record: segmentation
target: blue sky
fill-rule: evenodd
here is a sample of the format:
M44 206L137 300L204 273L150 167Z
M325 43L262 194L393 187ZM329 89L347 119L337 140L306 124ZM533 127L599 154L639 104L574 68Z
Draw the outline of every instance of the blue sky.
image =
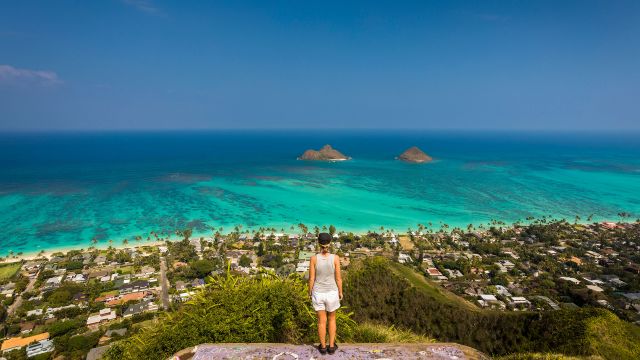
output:
M560 1L256 1L187 1L145 0L54 1L0 1L0 130L267 128L363 128L600 130L640 129L640 1Z

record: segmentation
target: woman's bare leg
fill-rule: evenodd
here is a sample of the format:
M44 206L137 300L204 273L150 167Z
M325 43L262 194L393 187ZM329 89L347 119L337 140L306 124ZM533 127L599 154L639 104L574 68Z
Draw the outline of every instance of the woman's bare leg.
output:
M318 321L318 333L321 347L326 347L326 342L327 320L327 315L326 311L322 310L321 311L317 311ZM334 318L334 334L335 332L335 316Z
M329 346L332 347L335 345L336 331L336 313L335 311L333 312L329 312L328 314L329 330Z

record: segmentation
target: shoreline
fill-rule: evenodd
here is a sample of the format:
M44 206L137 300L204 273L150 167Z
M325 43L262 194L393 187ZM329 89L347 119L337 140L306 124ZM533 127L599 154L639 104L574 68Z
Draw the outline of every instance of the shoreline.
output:
M117 250L137 248L147 246L159 246L164 244L168 241L175 242L183 239L174 237L160 241L156 240L152 241L143 240L139 242L132 240L126 245L121 242L110 244L101 243L96 245L90 244L82 244L59 247L26 252L21 255L14 255L13 257L3 256L4 261L0 261L0 265L3 264L21 261L29 261L44 257L51 258L54 253L61 252L65 253L74 250L80 250L87 251L91 246L100 251L107 250L110 246ZM358 230L356 231L344 230L337 232L352 233L358 236L366 235L369 232L386 232L392 230L398 235L405 234L407 229L400 231L385 226L384 230L380 231L380 227L371 227L367 230ZM623 224L635 223L635 220L620 221L604 220L600 219L596 221L587 222L585 221L579 221L575 224L582 225L587 225L608 223ZM207 240L213 239L210 233L193 233L191 239L196 239L203 238ZM485 226L484 230L488 229L489 223L471 223L476 229L481 225ZM451 226L444 231L450 232L455 228L466 230L465 226ZM284 234L299 234L297 226L294 231L284 230ZM441 230L440 223L433 225L431 228L437 231ZM507 227L513 227L515 223L508 223L500 226ZM519 223L523 225L528 225L532 222L526 220ZM225 232L221 234L227 236L232 232ZM312 233L313 227L308 227L308 231ZM253 230L254 228L249 227L244 230ZM275 233L281 232L276 229ZM574 223L573 222L566 220L570 223Z

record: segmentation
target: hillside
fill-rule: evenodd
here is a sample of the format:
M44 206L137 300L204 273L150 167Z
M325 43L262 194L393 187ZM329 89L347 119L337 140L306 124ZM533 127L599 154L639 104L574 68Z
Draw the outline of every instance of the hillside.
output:
M164 314L154 326L144 328L131 337L114 344L106 353L106 359L166 359L174 354L201 344L216 343L267 343L312 344L316 341L316 317L307 296L306 283L297 276L286 278L267 275L261 278L237 277L233 276L209 278L210 284L177 312ZM405 330L398 330L393 327L362 322L357 322L352 319L352 309L341 308L337 315L339 343L406 343L423 344L425 351L434 340ZM446 344L452 349L475 355L462 357L472 359L483 358L482 354L470 348L453 344Z
M422 163L431 162L433 159L419 148L414 146L401 153L398 157L398 159L406 162L417 163Z
M332 161L347 160L351 158L343 154L339 151L333 148L329 145L325 145L319 150L308 149L297 159L302 160L309 160L328 161Z
M407 329L444 341L455 342L470 346L493 355L519 354L514 359L527 359L530 352L553 353L574 356L600 356L605 359L640 359L640 329L636 326L621 320L607 310L600 308L587 308L538 313L532 312L504 312L478 309L459 297L440 289L421 279L421 275L409 268L382 258L373 258L354 264L345 283L345 301L352 309L359 309L354 314L355 321L372 321Z

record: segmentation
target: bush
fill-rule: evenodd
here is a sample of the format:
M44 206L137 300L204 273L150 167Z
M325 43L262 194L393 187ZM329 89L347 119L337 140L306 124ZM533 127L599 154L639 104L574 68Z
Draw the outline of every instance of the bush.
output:
M143 329L132 337L114 344L105 355L105 359L165 359L180 350L203 343L222 342L276 342L297 343L310 342L316 338L316 318L308 297L306 284L297 277L284 278L272 277L253 278L229 276L222 278L209 278L207 286L177 312L161 315L158 326ZM338 339L352 339L355 322L350 319L350 315L338 310Z
M465 307L455 301L435 295L427 289L418 288L394 272L395 265L382 258L373 258L352 266L345 282L345 301L356 311L355 320L361 322L371 321L396 326L434 337L441 341L459 342L493 355L504 355L521 352L546 352L570 355L599 355L609 359L640 359L640 329L617 318L613 313L601 308L587 308L536 313L532 312L513 312L481 311Z

